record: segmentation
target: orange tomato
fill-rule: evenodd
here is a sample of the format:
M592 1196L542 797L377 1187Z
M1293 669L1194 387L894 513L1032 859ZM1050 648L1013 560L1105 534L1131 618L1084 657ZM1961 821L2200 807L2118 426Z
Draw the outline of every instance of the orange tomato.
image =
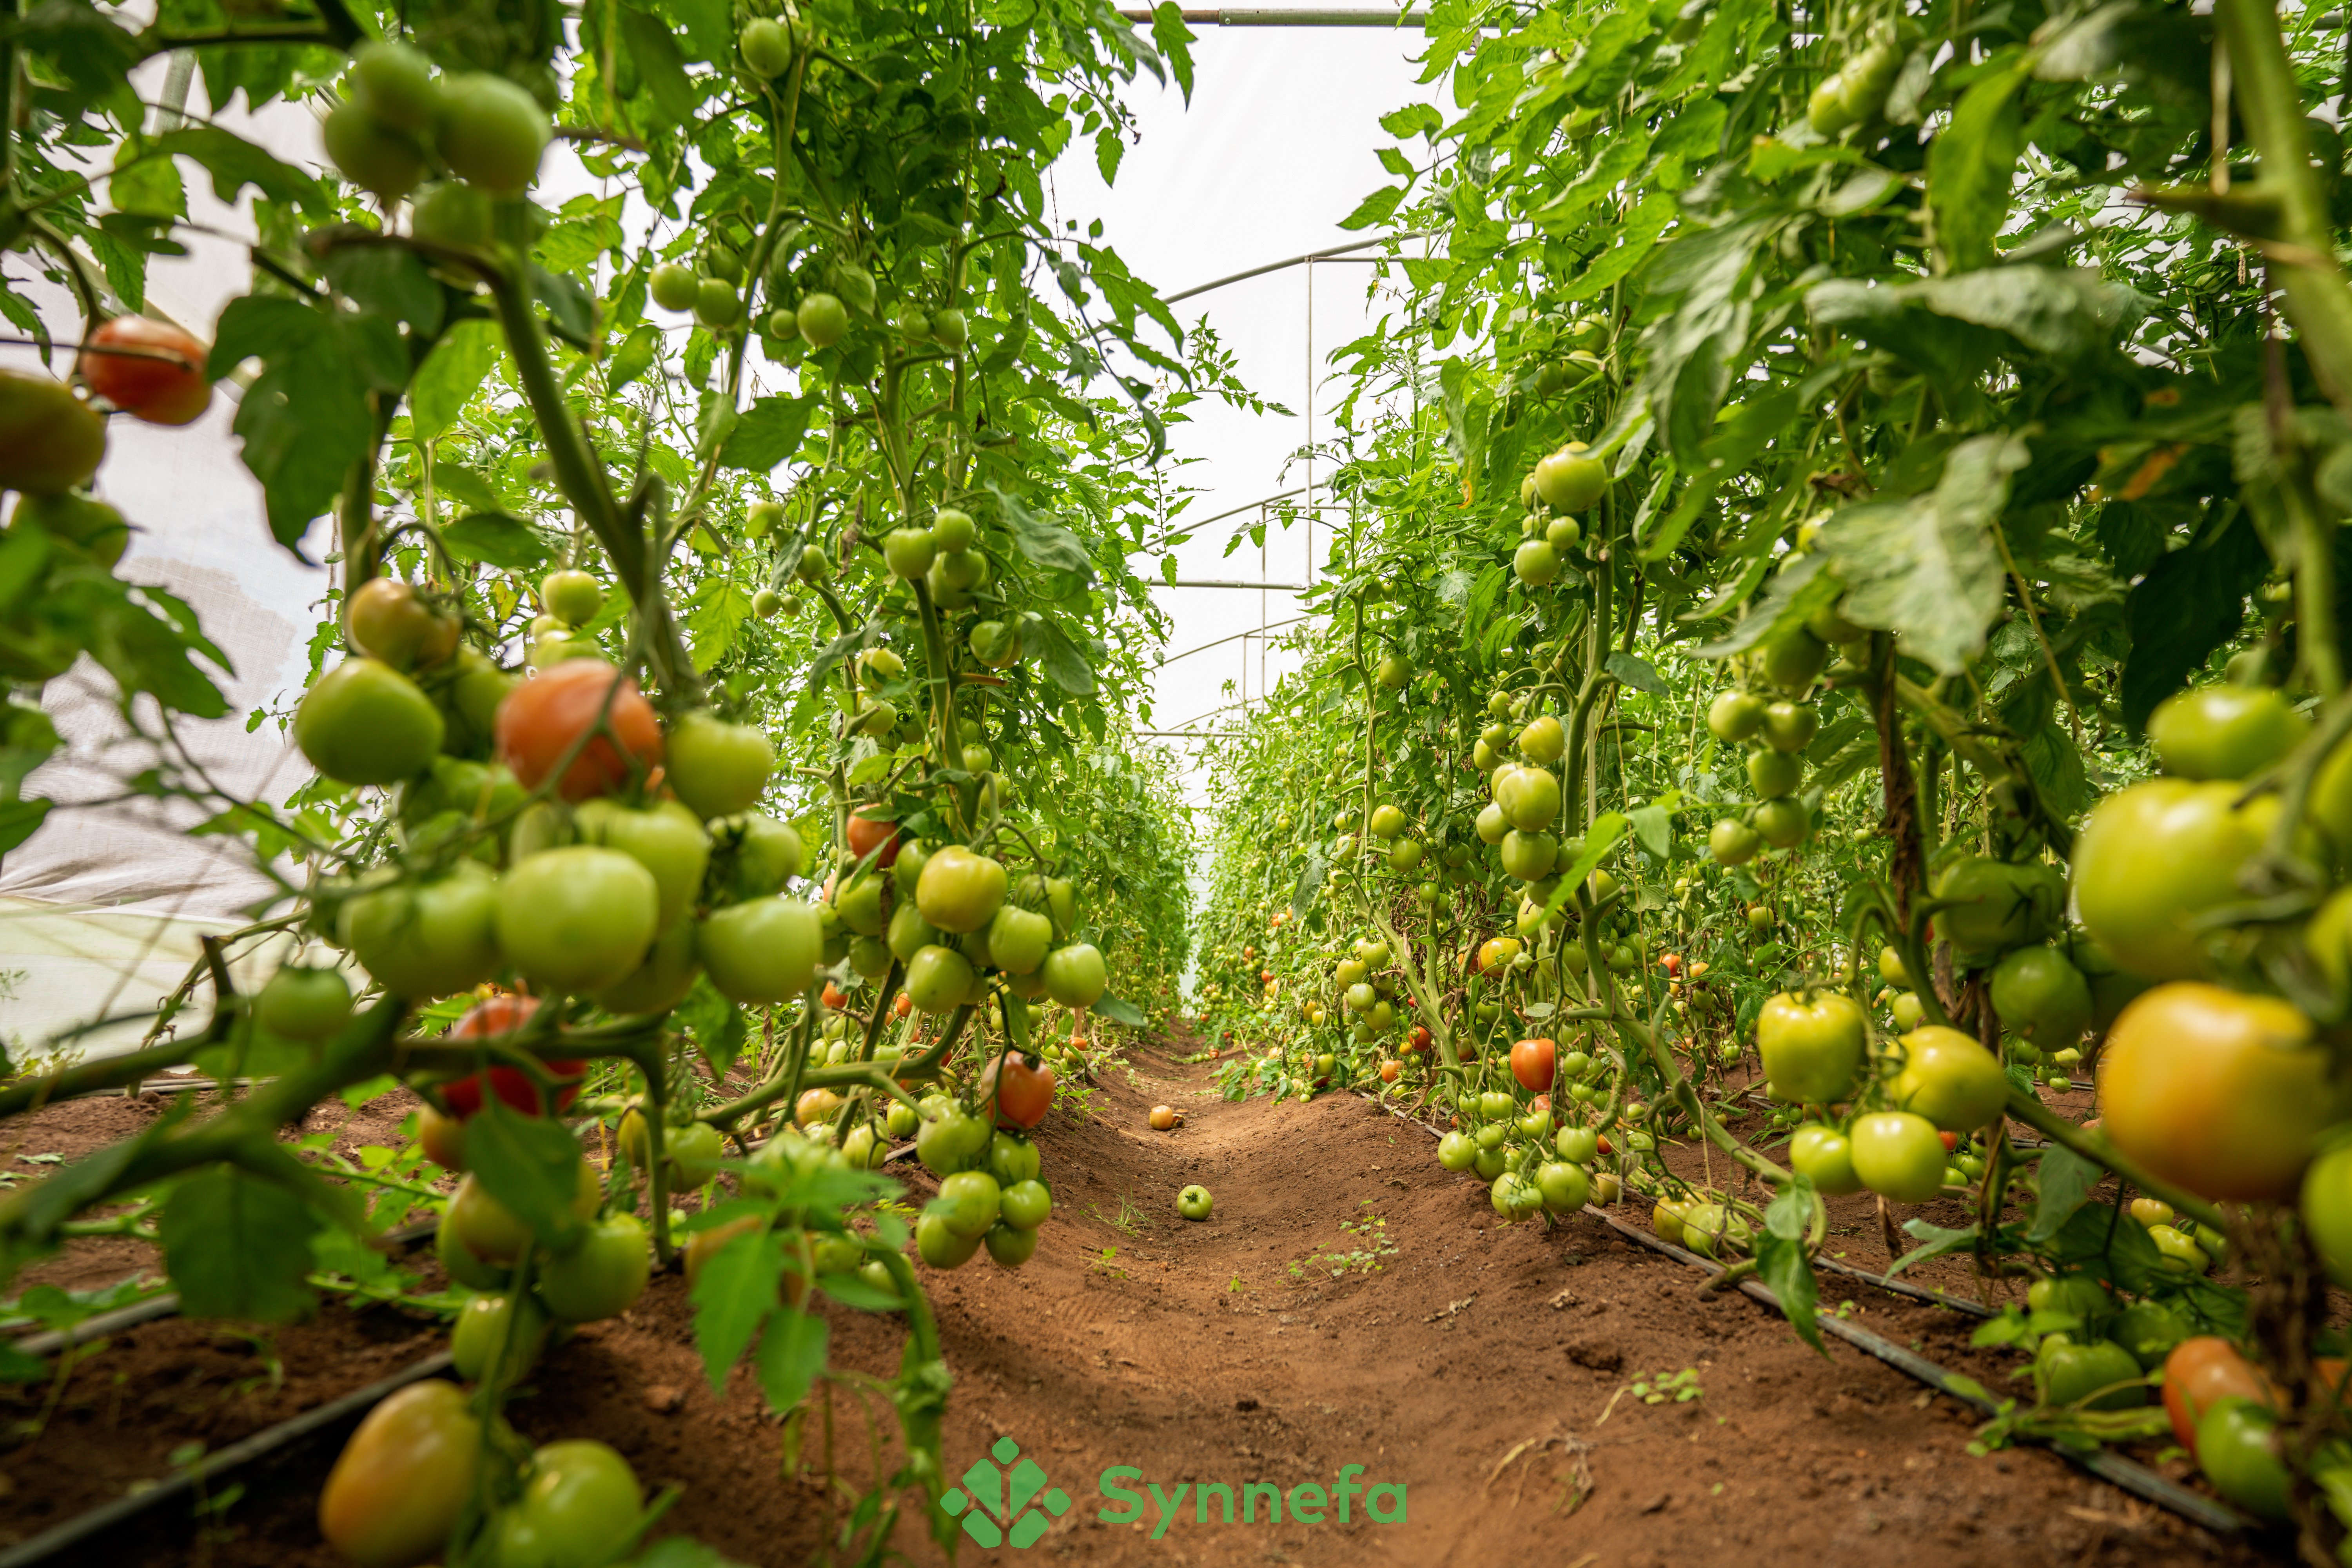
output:
M480 1445L479 1431L464 1392L455 1384L435 1378L398 1390L371 1411L344 1447L319 1498L320 1530L336 1549L365 1568L412 1568L439 1554L472 1493Z
M1556 1043L1548 1037L1520 1039L1511 1047L1510 1063L1515 1079L1525 1088L1532 1091L1549 1090L1556 1074L1557 1056Z
M2262 1370L2245 1358L2228 1341L2213 1336L2196 1336L2182 1342L2170 1352L2164 1364L2163 1400L2176 1439L2194 1456L2197 1425L2206 1410L2224 1397L2242 1396L2274 1409L2279 1402L2277 1387Z
M96 395L146 422L183 426L199 417L208 407L213 392L205 374L209 349L202 341L176 326L135 315L112 318L90 334L79 363L80 375Z
M632 680L603 660L583 658L561 662L518 686L499 706L494 727L498 754L526 790L534 790L563 765L559 792L565 800L575 802L609 793L662 759L663 737L655 710ZM595 734L565 766L564 760L602 721L607 721L610 732Z

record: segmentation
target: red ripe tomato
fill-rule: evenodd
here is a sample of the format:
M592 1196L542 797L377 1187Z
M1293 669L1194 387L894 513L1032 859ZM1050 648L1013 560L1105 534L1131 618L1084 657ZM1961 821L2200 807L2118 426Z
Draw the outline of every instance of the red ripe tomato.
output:
M1938 1135L1947 1153L1952 1152L1957 1149L1958 1134L1949 1131L1941 1131Z
M1601 1134L1596 1138L1598 1152L1602 1154L1611 1154L1615 1152L1611 1140L1606 1134Z
M209 352L206 344L178 327L134 315L110 319L89 336L79 363L79 374L96 395L146 422L182 426L198 418L208 405L213 393L204 372ZM108 353L108 349L137 351L132 353Z
M1678 953L1667 952L1662 956L1661 964L1671 974L1678 974L1682 967L1682 961Z
M2163 1400L2176 1439L2194 1456L2198 1424L2204 1412L2224 1397L2242 1396L2273 1408L2280 1403L2276 1387L2263 1371L2245 1358L2228 1341L2213 1336L2196 1336L2182 1342L2170 1352L2164 1364Z
M526 1115L538 1116L543 1113L538 1087L520 1068L501 1066L445 1086L444 1095L454 1115L461 1121L478 1113L484 1104L485 1086L509 1107ZM448 1033L451 1039L480 1038L506 1034L522 1026L540 1005L536 997L504 994L483 1000L463 1016ZM577 1079L585 1071L585 1062L578 1059L547 1060L547 1069L553 1077ZM560 1113L576 1099L580 1088L575 1081L558 1090L556 1110Z
M1269 970L1261 970L1260 976L1262 983L1271 983L1275 977L1273 972Z
M1025 1129L1036 1126L1050 1107L1056 1081L1054 1069L1031 1054L1010 1053L991 1062L980 1079L979 1096L983 1104L993 1095L997 1103L997 1125Z
M863 860L879 846L881 851L874 863L880 867L891 867L897 859L899 844L899 829L895 822L867 816L863 810L851 814L845 824L845 836L849 851L854 859Z
M1533 1114L1549 1115L1551 1109L1551 1096L1548 1092L1536 1094L1529 1110Z
M849 999L846 994L832 982L828 981L822 991L821 997L822 1004L828 1009L838 1010L846 1006Z
M1405 1049L1416 1053L1427 1050L1432 1043L1433 1037L1426 1026L1415 1025L1408 1036Z
M910 1013L912 1005L910 996L902 992L896 997L892 1006L892 1016L897 1018L904 1018Z
M1531 1091L1549 1091L1556 1076L1557 1044L1549 1038L1538 1037L1519 1040L1511 1047L1510 1063L1514 1076L1521 1086Z
M564 771L558 793L574 802L606 794L627 782L634 772L650 769L663 758L663 739L656 714L635 683L602 660L584 658L562 661L517 687L499 705L494 724L498 754L527 791L537 789L603 717L609 718L609 731L590 740Z
M1400 1064L1391 1058L1382 1062L1380 1070L1380 1078L1383 1083L1394 1083L1399 1077L1401 1070Z

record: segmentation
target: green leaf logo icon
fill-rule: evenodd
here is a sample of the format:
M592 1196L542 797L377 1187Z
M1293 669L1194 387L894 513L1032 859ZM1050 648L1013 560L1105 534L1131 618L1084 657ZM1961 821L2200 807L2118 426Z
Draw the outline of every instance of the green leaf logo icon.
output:
M1047 1475L1034 1460L1022 1457L1018 1446L1009 1436L998 1439L989 1453L963 1474L962 1486L946 1492L940 1505L950 1517L961 1516L962 1531L978 1545L987 1550L1004 1544L1024 1549L1037 1542L1071 1506L1071 1499L1058 1488L1049 1487Z

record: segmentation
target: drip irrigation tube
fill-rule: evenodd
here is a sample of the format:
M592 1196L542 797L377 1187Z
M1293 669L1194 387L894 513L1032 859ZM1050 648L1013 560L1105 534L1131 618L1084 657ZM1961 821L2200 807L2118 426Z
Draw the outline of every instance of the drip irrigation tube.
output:
M358 1417L400 1389L446 1372L453 1363L449 1352L431 1354L385 1379L314 1408L202 1458L143 1489L88 1510L32 1539L0 1552L0 1568L26 1568L50 1561L165 1502L185 1498L231 1470L328 1433Z
M2254 1528L2254 1522L2225 1505L2173 1482L2136 1461L2101 1447L2087 1453L2027 1435L2016 1440L2050 1449L2096 1477L2219 1534L2235 1538ZM1825 1313L1815 1318L1820 1329L1988 1415L1998 1415L1998 1406L1979 1386L1873 1331ZM1724 1272L1724 1267L1623 1222L1596 1206L1582 1210L1630 1241L1712 1275ZM1990 1315L1983 1306L1828 1260L1815 1259L1839 1273L1902 1295L1922 1299L1975 1316ZM1782 1310L1778 1296L1752 1278L1738 1283L1741 1293L1776 1311ZM1384 1104L1383 1109L1435 1137L1443 1134L1423 1121Z

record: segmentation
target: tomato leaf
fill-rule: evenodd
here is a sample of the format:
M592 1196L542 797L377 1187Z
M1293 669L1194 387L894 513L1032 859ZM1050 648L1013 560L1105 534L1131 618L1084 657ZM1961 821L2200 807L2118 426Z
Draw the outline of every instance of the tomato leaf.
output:
M1975 1224L1960 1228L1939 1227L1921 1219L1915 1218L1906 1223L1904 1229L1923 1243L1889 1265L1886 1272L1890 1277L1911 1266L1974 1245L1981 1237L1980 1227Z
M1800 1173L1781 1188L1765 1212L1765 1225L1756 1239L1759 1279L1774 1293L1788 1321L1803 1341L1825 1357L1828 1353L1817 1323L1818 1285L1802 1241L1810 1224L1813 1198L1811 1182Z
M1646 694L1664 697L1669 694L1669 688L1654 666L1639 656L1621 650L1610 652L1604 666L1608 673L1623 684Z
M1991 533L2009 495L2010 477L2032 459L2024 442L2004 432L1970 438L1951 449L1935 490L1903 500L1874 501L1843 508L1822 529L1820 544L1848 589L1840 612L1857 624L1899 634L1906 651L1942 674L1956 674L1983 648L1986 631L2001 612L2006 588L2005 571Z
M1339 226L1344 230L1353 231L1364 229L1384 222L1393 214L1406 194L1402 186L1389 186L1374 192L1363 199L1349 216L1340 221Z
M767 396L759 398L742 413L719 447L721 467L765 472L788 460L800 449L816 398Z
M1929 142L1927 193L1936 246L1949 272L1963 272L1991 264L1995 241L2012 199L2015 171L2024 139L2017 95L2030 70L2030 63L2017 59L2006 68L1979 79L1960 99L1948 125Z
M1096 1015L1129 1027L1142 1027L1147 1022L1145 1015L1132 1004L1107 993L1097 1000L1092 1010Z
M1318 843L1308 848L1289 901L1293 919L1304 919L1312 906L1328 873L1328 867L1325 850Z
M2104 1167L2055 1143L2043 1151L2039 1161L2039 1197L2026 1241L2039 1247L2053 1239L2105 1173Z
M736 1236L706 1261L689 1296L695 1307L695 1335L713 1392L723 1393L728 1372L751 1345L762 1324L775 1311L783 1267L780 1243L772 1231L760 1230Z
M316 1301L306 1279L313 1263L310 1238L321 1223L316 1212L296 1192L233 1166L222 1164L179 1184L165 1205L158 1227L170 1275L180 1294L183 1312L191 1318L226 1318L268 1322L289 1322L310 1312Z
M823 1319L788 1308L772 1315L760 1344L755 1369L772 1408L781 1415L800 1405L824 1363L829 1338L828 1326Z
M489 1194L530 1228L541 1246L562 1252L580 1236L583 1223L572 1206L577 1194L581 1150L577 1137L559 1121L523 1114L509 1108L494 1094L466 1124L466 1152L470 1169Z
M1181 8L1176 0L1162 0L1151 12L1151 39L1164 58L1188 106L1194 78L1194 68L1189 47L1196 37L1185 24Z
M502 352L502 340L494 322L469 320L450 326L416 372L411 391L410 412L415 435L421 440L432 440L446 432L476 393Z
M548 543L527 524L515 518L495 510L475 512L442 529L441 537L444 547L454 559L484 563L514 571L526 571L550 559L553 552Z
M2159 701L2181 688L2214 651L2234 638L2243 620L2245 598L2267 574L2270 561L2252 522L2242 510L2226 510L2221 529L2180 549L2160 555L2126 599L2125 620L2131 640L2123 672L2120 707L2126 726L2137 732Z
M1002 517L1022 553L1032 562L1049 569L1077 574L1090 584L1094 579L1093 566L1083 541L1067 528L1030 510L1016 497L992 482L987 488L996 500Z
M740 1052L749 1036L744 1012L718 993L706 977L698 977L692 988L672 1015L677 1025L690 1037L716 1077L723 1078Z

